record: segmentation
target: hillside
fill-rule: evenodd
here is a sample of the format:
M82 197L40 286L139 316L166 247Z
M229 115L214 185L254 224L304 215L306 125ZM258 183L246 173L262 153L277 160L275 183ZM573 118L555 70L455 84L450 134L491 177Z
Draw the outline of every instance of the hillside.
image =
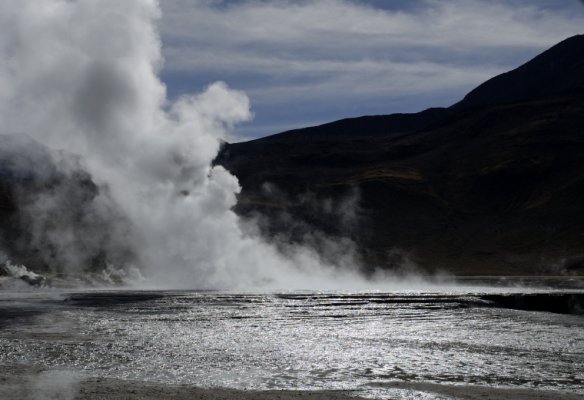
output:
M584 159L584 35L579 35L563 41L517 69L489 80L472 91L460 102L446 109L427 110L421 113L357 118L283 133L243 143L226 144L217 161L235 174L243 186L237 211L243 215L264 214L264 228L269 234L291 232L293 240L302 240L305 231L320 230L334 236L349 236L359 244L369 265L391 266L407 255L425 269L442 268L462 275L584 273Z
M121 226L125 226L126 221L116 210L106 190L95 183L90 175L81 165L77 156L60 151L53 150L25 135L0 135L0 267L6 259L18 264L23 264L37 272L51 271L63 274L69 264L74 263L77 273L98 270L107 265L106 257L126 260L132 257L128 248L114 239L112 234ZM92 206L98 200L104 212L96 212ZM72 253L76 256L74 260L70 259Z

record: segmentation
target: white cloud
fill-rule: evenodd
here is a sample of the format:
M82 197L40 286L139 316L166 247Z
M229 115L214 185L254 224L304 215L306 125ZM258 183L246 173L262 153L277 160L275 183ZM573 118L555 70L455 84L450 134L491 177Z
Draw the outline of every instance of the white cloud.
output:
M163 0L162 5L165 14L162 27L163 36L183 38L209 43L225 41L232 45L245 44L289 45L326 50L320 46L326 44L339 48L350 48L364 38L372 41L359 43L364 47L381 46L388 48L395 46L430 45L461 46L539 46L553 43L580 29L581 17L557 13L549 13L537 7L535 3L520 6L495 1L461 0L442 1L432 0L425 1L425 7L418 8L413 12L379 10L359 2L343 0L295 1L248 1L220 7L217 2L190 0Z
M379 99L418 95L424 91L428 96L449 91L460 96L489 77L514 67L548 47L580 31L584 21L584 7L581 13L541 7L538 2L514 2L471 0L423 0L414 7L390 10L377 8L365 1L333 0L269 0L265 1L161 0L163 15L160 27L164 45L165 73L204 77L225 75L232 86L244 88L251 96L252 104L284 103L315 98L328 99L332 108L343 98L354 96Z
M502 3L473 0L463 1L458 0L446 1L426 0L423 7L410 12L379 10L365 4L343 0L296 1L247 1L219 7L217 2L190 0L163 0L164 15L161 27L169 69L197 67L202 58L198 51L209 49L234 53L264 59L280 59L299 60L319 58L342 60L353 60L365 57L385 59L403 58L430 59L443 52L459 57L462 52L473 57L483 48L522 47L544 48L580 31L583 20L582 15L550 12L537 7L535 3L520 6ZM177 48L182 54L182 62L174 63Z

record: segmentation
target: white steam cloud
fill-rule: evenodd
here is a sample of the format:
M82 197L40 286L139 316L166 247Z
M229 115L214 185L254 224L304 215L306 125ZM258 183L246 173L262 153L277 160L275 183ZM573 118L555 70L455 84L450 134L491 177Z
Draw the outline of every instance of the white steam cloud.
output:
M283 253L257 235L243 229L233 209L240 188L236 178L220 166L211 166L222 142L233 125L251 118L249 101L245 94L230 89L222 82L212 84L201 94L183 97L171 104L167 99L164 86L157 75L162 65L161 44L155 24L161 13L155 0L0 0L0 133L27 135L51 148L81 156L80 162L100 188L99 194L86 204L85 226L105 218L128 222L126 227L98 232L72 231L67 227L55 230L50 238L55 251L74 255L60 258L73 270L84 261L73 243L79 235L89 235L80 250L89 252L95 234L99 244L125 244L135 255L134 263L148 280L167 287L224 288L268 286L290 288L326 288L346 282L356 283L352 268L351 251L345 251L334 267L322 262L315 251L301 247L289 248ZM71 196L53 193L49 199L39 198L34 201L34 221L42 221L62 207ZM49 223L38 224L30 229L48 229Z

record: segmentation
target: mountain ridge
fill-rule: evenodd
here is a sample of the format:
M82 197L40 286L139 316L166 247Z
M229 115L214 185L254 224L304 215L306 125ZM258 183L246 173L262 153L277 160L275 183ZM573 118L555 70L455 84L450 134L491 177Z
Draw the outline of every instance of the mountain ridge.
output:
M574 90L584 90L584 58L581 53L584 46L584 35L575 35L564 40L515 69L496 76L486 81L468 93L462 100L450 107L456 109L516 102L538 97L548 96Z
M377 116L377 129L371 135L363 122L368 118L341 120L315 127L291 131L242 143L226 144L216 160L239 178L243 188L236 211L244 216L259 214L267 216L266 234L284 234L289 228L281 214L289 215L301 222L298 234L291 235L291 240L302 240L302 230L321 230L333 236L349 236L362 248L366 264L393 267L397 253L413 259L423 268L431 270L437 267L459 274L530 274L581 273L584 219L581 215L584 202L584 164L579 156L584 150L584 34L563 41L514 70L493 78L475 88L464 99L448 108L437 109L424 120L416 120L418 113L408 115L408 126L397 124L393 130L382 127L381 121L395 116ZM352 193L358 193L360 222L348 232L336 223L340 216L326 213L301 199L307 195L316 201L340 202ZM505 87L514 88L504 97L499 92ZM346 129L341 135L334 135L341 128Z

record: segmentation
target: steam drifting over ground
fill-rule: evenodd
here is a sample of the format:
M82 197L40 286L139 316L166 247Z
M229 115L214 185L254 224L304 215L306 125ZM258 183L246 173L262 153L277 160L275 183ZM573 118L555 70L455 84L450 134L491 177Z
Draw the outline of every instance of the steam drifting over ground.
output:
M240 188L236 178L220 166L211 167L220 145L234 124L251 118L249 101L245 94L228 88L224 82L213 83L200 94L185 96L172 103L167 100L164 86L157 76L163 62L156 22L161 13L155 0L95 0L81 1L59 0L32 0L24 2L2 1L0 7L0 115L2 134L27 135L53 149L64 151L52 154L61 175L73 174L77 169L86 169L97 186L94 197L83 199L82 229L58 215L76 195L75 188L55 186L49 196L35 197L28 206L34 238L39 238L39 246L50 246L53 259L63 271L71 273L82 269L88 254L102 251L110 276L115 270L137 271L145 277L144 285L197 288L245 288L263 286L286 288L321 288L357 285L352 249L342 250L334 265L323 262L316 251L298 246L281 252L247 226L244 230L233 208ZM80 155L76 163L64 162L66 154Z

